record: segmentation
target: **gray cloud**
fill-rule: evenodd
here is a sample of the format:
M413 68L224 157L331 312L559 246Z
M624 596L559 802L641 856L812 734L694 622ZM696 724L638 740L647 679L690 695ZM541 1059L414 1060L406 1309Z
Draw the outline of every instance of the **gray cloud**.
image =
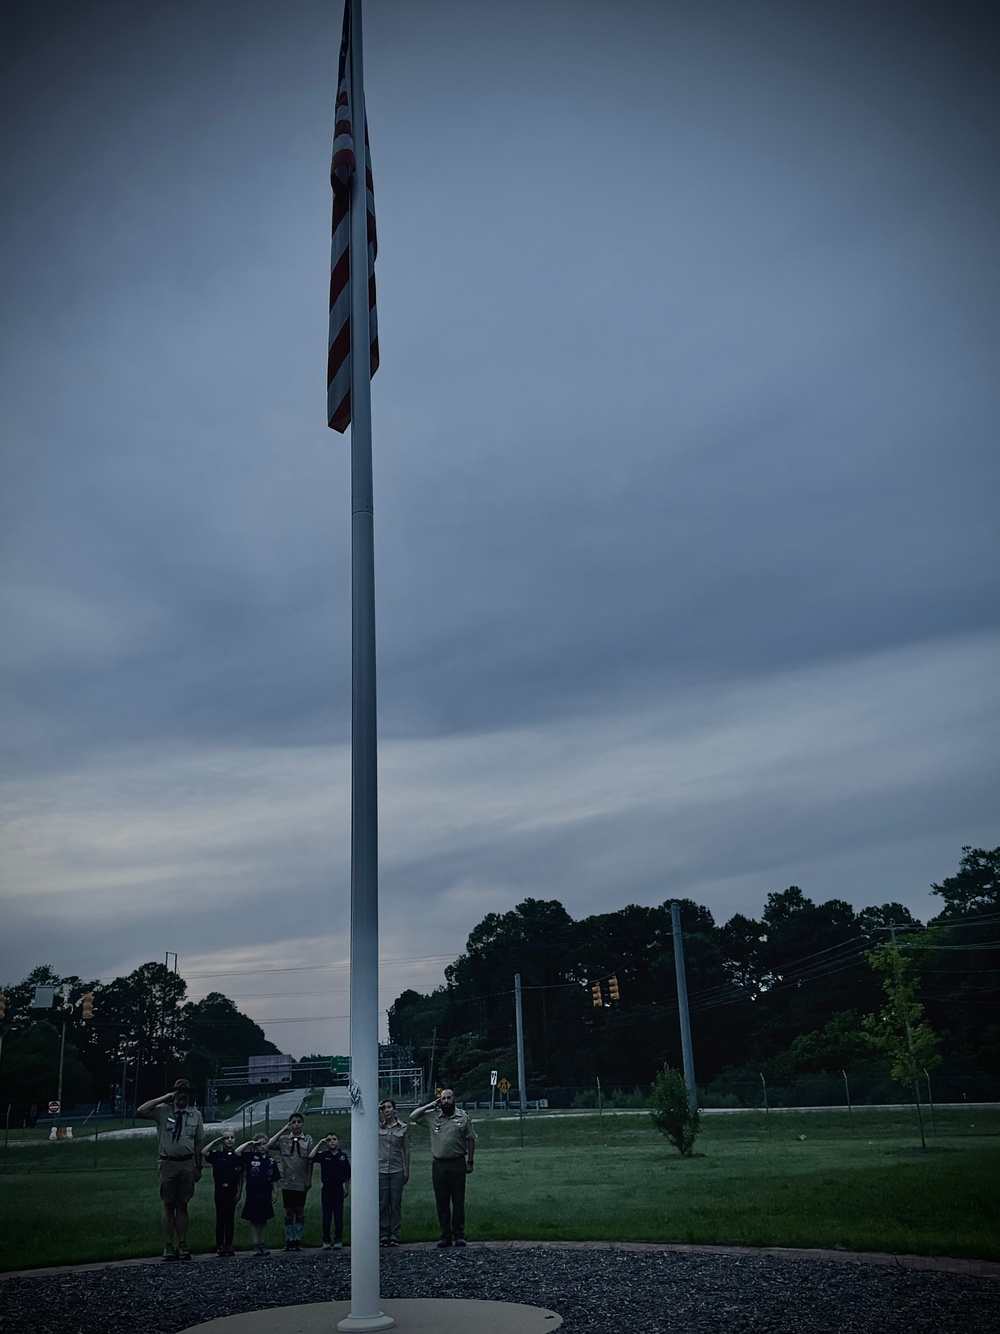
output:
M386 814L383 830L384 939L405 948L410 893L456 952L482 912L532 892L562 898L573 913L685 892L724 916L795 880L815 897L899 898L926 915L926 884L954 869L962 842L994 843L996 641L996 124L989 34L977 6L657 4L369 5L366 48L379 232L380 370L373 386L381 720ZM349 466L346 445L323 427L322 376L329 205L326 176L339 16L320 3L182 3L163 9L14 3L5 19L15 60L3 85L4 484L0 501L6 799L20 849L4 912L25 951L99 973L172 948L210 953L256 948L254 921L280 883L314 917L345 884L343 755L349 732ZM630 730L666 761L679 746L699 770L727 716L747 728L768 717L815 736L733 785L727 755L693 808L681 773L658 767L655 802L628 765L625 799L603 809L604 758ZM581 818L562 797L549 825L522 829L512 813L545 773L557 794L582 780ZM409 772L435 841L390 816L406 806L391 770L401 755L425 757ZM164 945L163 895L178 895L200 913L196 936ZM156 774L194 791L213 834L157 789ZM259 938L294 959L302 933L271 922ZM182 819L164 856L157 810ZM852 720L831 788L829 743ZM506 743L523 754L486 783ZM306 777L323 799L299 816ZM547 766L572 735L573 759ZM70 822L36 820L36 802ZM338 940L335 909L320 938Z

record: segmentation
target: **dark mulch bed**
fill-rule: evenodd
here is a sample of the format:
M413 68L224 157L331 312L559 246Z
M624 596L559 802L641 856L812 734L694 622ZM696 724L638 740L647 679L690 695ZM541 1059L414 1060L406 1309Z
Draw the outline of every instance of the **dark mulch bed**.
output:
M443 1252L420 1247L381 1254L382 1298L449 1297L522 1302L551 1309L562 1315L566 1334L607 1334L615 1330L701 1334L930 1334L993 1334L1000 1329L1000 1282L962 1276L873 1265L743 1256L532 1247L513 1250L471 1246L467 1250ZM350 1298L350 1253L311 1252L299 1255L179 1264L152 1264L0 1281L0 1330L29 1334L171 1334L216 1317L294 1304Z

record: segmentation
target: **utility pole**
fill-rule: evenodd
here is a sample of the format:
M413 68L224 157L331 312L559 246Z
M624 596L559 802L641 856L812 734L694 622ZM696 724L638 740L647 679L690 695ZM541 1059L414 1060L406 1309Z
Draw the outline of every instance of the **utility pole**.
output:
M693 1057L682 932L680 918L680 905L673 901L671 908L673 942L682 1052L683 1072L688 1098L689 1110L694 1111L698 1109L697 1093Z
M66 1037L66 1022L64 1019L62 1024L60 1054L57 1097L61 1109L62 1100L63 1080L65 1047Z
M435 1086L434 1083L434 1070L437 1042L437 1026L435 1025L432 1036L431 1053L429 1076L429 1089L433 1090Z
M516 1030L518 1082L519 1088L519 1115L522 1121L526 1111L525 1070L521 989L521 978L519 973L514 977L515 987L515 1008Z

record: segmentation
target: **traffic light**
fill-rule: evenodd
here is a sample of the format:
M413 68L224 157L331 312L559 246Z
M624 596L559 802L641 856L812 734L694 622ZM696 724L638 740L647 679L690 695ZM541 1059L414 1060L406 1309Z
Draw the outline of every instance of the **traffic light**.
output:
M82 995L81 1000L81 1018L85 1021L92 1019L93 1015L94 995L91 991Z
M618 983L616 975L613 975L609 978L608 985L609 996L612 1001L617 1001L620 999Z
M604 1003L603 1000L600 983L598 982L591 985L592 1002L594 1007L602 1007Z
M6 996L4 993L0 993L0 1020L5 1019L6 1003Z

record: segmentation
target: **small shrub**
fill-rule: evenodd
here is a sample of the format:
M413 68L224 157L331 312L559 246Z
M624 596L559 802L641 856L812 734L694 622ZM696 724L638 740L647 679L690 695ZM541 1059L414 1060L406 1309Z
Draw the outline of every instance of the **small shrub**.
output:
M626 1092L618 1086L605 1097L604 1102L607 1107L617 1109L641 1109L648 1105L648 1098L639 1086L635 1086L631 1092Z
M700 1112L690 1108L685 1084L681 1072L665 1064L653 1084L650 1098L652 1123L678 1150L684 1156L690 1156L693 1151L695 1140L700 1129Z
M733 1092L714 1094L710 1090L699 1096L703 1108L724 1109L731 1109L740 1108L742 1105L738 1096Z
M598 1099L596 1091L588 1089L582 1089L575 1094L570 1104L571 1108L578 1109L587 1109L596 1108L598 1104Z

